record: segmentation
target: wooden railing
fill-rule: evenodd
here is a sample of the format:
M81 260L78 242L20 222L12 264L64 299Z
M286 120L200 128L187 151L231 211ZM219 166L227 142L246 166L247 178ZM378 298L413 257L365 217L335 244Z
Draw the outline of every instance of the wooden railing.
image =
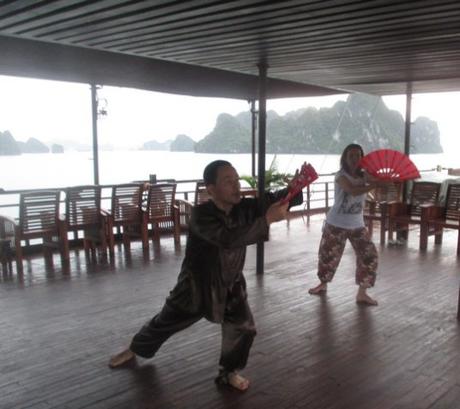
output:
M334 174L319 174L318 180L304 190L304 204L294 209L294 211L308 216L314 214L323 213L327 211L333 203L334 195L334 187L333 178ZM0 189L0 214L4 214L11 217L17 217L19 206L19 196L22 192L41 190L49 190L49 187L41 189L31 189L11 190L5 191ZM193 202L195 191L195 185L198 179L188 179L184 180L174 180L177 185L176 198ZM102 207L106 208L110 207L111 191L113 184L101 185L102 189ZM428 169L419 171L423 174L425 172L432 172L438 169ZM158 183L174 181L171 179L156 180ZM143 180L135 182L149 182L149 180ZM61 204L64 205L64 200L61 200Z
M333 189L331 184L333 175L329 174L320 175L319 182L316 182L304 190L304 202L303 209L295 209L305 213L316 213L327 210L332 202ZM21 193L32 191L49 190L49 186L48 188L9 190L8 191L0 190L0 214L4 214L13 217L17 217L19 209L19 197ZM177 183L176 198L186 200L193 203L194 199L196 179L188 179L186 180L176 180L173 182ZM114 184L109 184L105 185L101 185L102 191L101 199L103 208L110 207L111 191ZM162 180L157 180L157 183L166 182L170 182L172 179L166 179ZM65 200L61 199L61 204L64 205ZM138 182L149 182L147 181L135 181Z
M302 205L292 208L291 212L298 216L306 216L308 221L311 215L326 213L333 203L334 199L334 174L320 174L318 180L303 190L304 200ZM27 189L5 191L0 189L0 214L12 218L17 218L19 213L19 198L21 193L30 191L45 190L49 190L49 187L41 189ZM173 180L177 183L176 198L192 203L194 202L196 179L189 179L185 180ZM114 184L101 185L102 191L102 208L110 209L111 204L111 191ZM189 210L184 207L185 203L180 204L181 214L181 224L184 228L187 223ZM34 251L37 246L33 243L26 241L26 251ZM64 213L65 198L62 194L61 203L61 213ZM157 183L166 182L171 182L171 179L157 180ZM437 169L421 170L420 172L431 172ZM74 236L74 241L78 240L78 236ZM135 182L150 182L148 180Z

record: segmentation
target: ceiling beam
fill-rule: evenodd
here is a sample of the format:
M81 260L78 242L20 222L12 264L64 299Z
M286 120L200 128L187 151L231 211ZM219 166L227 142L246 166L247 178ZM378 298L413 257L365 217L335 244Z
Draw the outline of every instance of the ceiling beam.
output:
M216 69L143 57L78 47L17 38L6 36L0 36L0 74L44 79L125 87L161 92L194 96L217 97L249 100L258 98L258 76ZM301 97L329 95L344 93L340 90L297 82L268 78L267 83L267 98Z

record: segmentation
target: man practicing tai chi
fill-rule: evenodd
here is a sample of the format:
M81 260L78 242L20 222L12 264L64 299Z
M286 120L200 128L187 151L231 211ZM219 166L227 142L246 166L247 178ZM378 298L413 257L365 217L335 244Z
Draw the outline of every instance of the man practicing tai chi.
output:
M256 331L254 321L247 301L246 286L243 270L247 245L268 239L269 224L286 218L288 206L302 204L302 193L295 196L289 203L283 204L278 200L287 195L288 189L284 189L274 194L266 194L264 198L266 211L261 211L259 199L250 198L241 199L239 175L228 161L218 160L211 163L205 168L203 178L211 200L195 207L192 212L186 248L186 252L176 286L172 290L161 311L134 336L129 347L111 358L108 366L114 368L122 365L138 356L152 358L164 342L175 333L188 327L202 318L222 325L222 341L219 372L215 383L229 385L239 390L246 390L250 382L236 372L245 367ZM289 184L296 181L297 174Z

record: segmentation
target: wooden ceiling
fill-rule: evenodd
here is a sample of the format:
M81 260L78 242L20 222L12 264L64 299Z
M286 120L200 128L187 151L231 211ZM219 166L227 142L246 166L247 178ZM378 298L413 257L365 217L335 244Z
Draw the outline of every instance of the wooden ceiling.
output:
M415 92L449 91L460 90L460 0L422 0L412 1L390 0L347 1L341 0L277 0L271 1L249 0L216 1L206 0L173 1L71 0L51 1L18 0L0 2L0 73L125 86L194 95L224 96L247 99L257 97L258 63L268 63L269 97L331 94L341 92L363 92L384 95L405 93L409 81Z

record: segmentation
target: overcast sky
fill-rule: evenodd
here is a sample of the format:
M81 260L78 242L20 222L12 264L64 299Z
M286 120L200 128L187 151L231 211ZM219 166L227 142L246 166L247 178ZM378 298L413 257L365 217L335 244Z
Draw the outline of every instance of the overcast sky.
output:
M161 141L174 138L179 134L185 134L196 140L201 139L213 129L218 114L224 112L234 115L249 108L247 101L210 98L199 98L157 93L123 88L104 87L98 92L102 103L106 102L108 115L99 121L99 140L101 144L109 144L115 147L139 147L146 141L154 139ZM24 141L31 137L35 137L45 142L61 139L78 140L91 144L91 106L89 85L0 76L0 131L9 130L17 140ZM412 106L412 117L425 116L438 122L441 133L441 141L445 151L460 148L460 128L459 124L460 104L460 92L447 94L422 94L414 95ZM309 106L320 107L331 107L336 101L346 99L346 94L328 97L273 100L268 101L267 108L272 109L282 115L289 111ZM405 108L405 95L394 97L384 97L384 101L389 108L399 110L404 116Z

